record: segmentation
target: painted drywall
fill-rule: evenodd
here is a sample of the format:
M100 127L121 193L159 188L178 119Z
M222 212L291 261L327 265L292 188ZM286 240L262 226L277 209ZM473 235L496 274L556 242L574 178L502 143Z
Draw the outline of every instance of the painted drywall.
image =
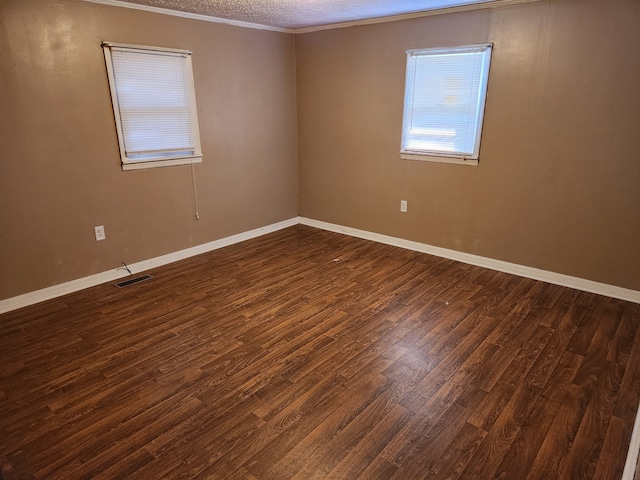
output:
M640 27L640 2L632 0L548 0L526 4L296 35L300 216L640 291L640 155L636 144L640 127ZM474 44L488 42L494 43L479 167L401 160L399 156L406 49ZM400 213L400 200L408 200L408 213Z
M294 40L291 34L249 29L71 0L3 0L0 4L0 300L119 267L121 261L133 263L198 245L297 216L298 203L294 56ZM191 49L204 163L194 166L200 219L196 220L191 166L184 166L122 172L121 165L101 41ZM93 227L104 224L107 239L96 243Z
M140 262L283 220L297 215L640 291L640 164L634 140L640 127L640 60L640 4L634 0L544 0L536 3L295 35L241 28L71 0L7 0L0 2L0 300L117 268L121 261ZM183 167L127 172L121 170L102 50L102 40L192 49L204 162L195 169L201 220L195 219L191 168ZM479 167L468 167L399 160L399 149L406 48L489 42L495 43ZM107 240L95 242L93 226L105 225ZM400 200L408 200L409 212L400 214ZM299 133L296 138L296 101Z

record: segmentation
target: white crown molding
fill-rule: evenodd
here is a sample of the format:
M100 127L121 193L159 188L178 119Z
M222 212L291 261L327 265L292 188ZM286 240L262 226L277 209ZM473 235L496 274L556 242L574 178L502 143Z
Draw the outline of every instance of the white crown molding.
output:
M289 29L234 20L187 12L125 2L118 0L83 0L87 2L144 11L180 17L190 19L205 21L213 23L218 23L247 28L272 31L292 34L293 30Z
M367 19L308 27L291 29L235 20L188 12L126 2L119 0L83 0L87 2L139 10L191 19L255 29L273 31L283 33L304 34L318 31L389 22L446 14L467 11L536 2L542 0L497 0L476 4L464 5L412 13L378 17Z
M446 14L483 9L541 1L542 0L495 0L488 2L465 5L411 13L387 16L373 18L318 26L300 28L296 28L291 31L295 34L304 34L319 31L382 23Z
M420 252L498 271L562 286L632 302L640 304L640 291L632 290L558 273L466 253L412 241L325 222L302 217L299 219L301 224L377 242Z
M128 265L132 273L137 273L185 259L204 253L215 250L270 233L298 224L299 218L295 217L290 219L210 242L161 256ZM99 273L53 286L0 301L0 314L4 313L72 293L101 284L114 281L129 275L121 268Z

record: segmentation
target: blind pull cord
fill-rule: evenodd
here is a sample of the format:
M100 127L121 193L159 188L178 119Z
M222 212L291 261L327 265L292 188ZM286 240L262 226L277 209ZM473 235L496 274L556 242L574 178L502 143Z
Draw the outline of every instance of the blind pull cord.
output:
M196 184L195 167L193 163L191 165L193 195L195 211L195 219L199 221L199 214L198 201Z

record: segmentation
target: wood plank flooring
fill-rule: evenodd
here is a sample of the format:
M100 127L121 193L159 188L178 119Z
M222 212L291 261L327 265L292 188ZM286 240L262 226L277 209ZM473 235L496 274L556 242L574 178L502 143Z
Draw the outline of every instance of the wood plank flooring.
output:
M259 479L620 479L640 396L640 305L560 287L303 226L298 226L150 271L154 279L122 289L104 285L0 316L0 467L3 479L154 479L166 478Z

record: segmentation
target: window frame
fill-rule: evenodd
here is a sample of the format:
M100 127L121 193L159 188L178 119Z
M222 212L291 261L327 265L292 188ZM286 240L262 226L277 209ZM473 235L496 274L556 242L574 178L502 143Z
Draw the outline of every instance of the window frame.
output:
M112 42L102 42L114 116L122 166L122 170L132 170L201 163L203 154L201 148L192 63L192 51L188 50L151 46L136 45ZM188 106L193 144L193 148L185 149L184 154L174 155L160 151L150 151L145 158L134 158L127 152L125 144L125 133L121 113L112 54L112 49L125 50L135 53L151 53L162 56L180 57L184 58L185 63L183 72L186 76L185 92L188 99ZM148 156L153 153L159 153L155 156Z
M488 86L490 65L493 47L493 43L484 43L460 46L412 49L406 51L407 56L405 76L405 91L404 96L402 130L400 155L402 159L471 165L478 165L484 116L486 105ZM482 53L481 68L479 75L477 111L475 118L476 132L473 151L466 154L462 152L449 152L444 150L414 149L406 148L408 136L408 124L413 112L413 102L416 95L412 95L411 75L420 57L442 55L460 54L473 52Z

